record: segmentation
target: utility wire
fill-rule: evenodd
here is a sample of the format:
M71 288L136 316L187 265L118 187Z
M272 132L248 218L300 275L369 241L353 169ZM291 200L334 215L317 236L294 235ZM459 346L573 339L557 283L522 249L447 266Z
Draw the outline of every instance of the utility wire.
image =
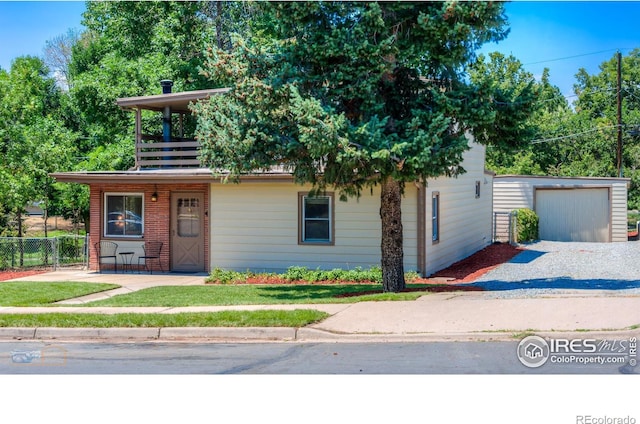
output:
M630 50L630 48L620 48L616 49L608 49L600 51L570 56L563 57L554 59L550 59L527 63L523 64L523 66L546 63L570 59L587 56L599 54L607 52L625 50Z
M560 94L561 97L552 97L548 99L535 101L530 103L534 104L541 104L558 100L562 98L575 97L582 95L587 95L600 93L605 92L615 91L615 88L608 89L603 89L586 92L578 94L568 95L567 96ZM521 102L503 102L494 100L493 103L499 105L508 106L526 104L529 102L519 101Z
M627 89L622 90L632 97L636 98L636 99L640 100L640 96L639 96L636 94Z
M571 134L569 135L551 138L531 140L530 144L539 144L548 142L557 141L578 136L595 132L608 129L613 129L618 127L618 125L611 125L613 126L599 127L595 128L578 133Z

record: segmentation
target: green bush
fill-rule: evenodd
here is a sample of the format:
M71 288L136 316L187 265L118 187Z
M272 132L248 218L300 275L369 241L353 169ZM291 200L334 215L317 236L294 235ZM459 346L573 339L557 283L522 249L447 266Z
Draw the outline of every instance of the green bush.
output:
M640 219L640 212L633 210L631 210L627 212L627 217L628 229L630 230L634 230L637 228L637 224Z
M530 209L525 208L517 210L516 220L517 232L517 242L528 242L538 240L539 236L539 218L535 212Z
M249 272L240 272L218 268L214 269L206 281L210 283L227 284L242 283L247 281L251 277L278 277L290 282L302 281L310 283L314 283L323 281L342 282L342 281L382 283L382 271L379 266L366 269L359 267L347 270L337 268L330 270L312 269L302 266L290 266L285 273L279 274L256 274ZM414 271L410 271L405 274L406 281L410 282L419 277L418 273Z
M207 279L207 282L215 282L221 284L229 284L245 282L247 280L248 274L235 271L231 270L226 270L219 268L215 268Z
M381 267L373 267L367 270L358 267L350 270L337 269L329 270L311 270L305 267L299 266L293 266L288 268L286 272L281 276L288 281L305 281L309 282L328 281L349 281L362 282L367 281L380 283L382 279Z

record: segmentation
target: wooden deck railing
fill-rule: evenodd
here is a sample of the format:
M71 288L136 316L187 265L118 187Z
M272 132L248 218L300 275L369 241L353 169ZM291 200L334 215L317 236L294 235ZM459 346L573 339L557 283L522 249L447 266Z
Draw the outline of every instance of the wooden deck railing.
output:
M136 144L136 168L197 168L202 167L199 158L200 143L192 139L173 139L169 142L162 141L161 137L146 135L142 137L143 141Z

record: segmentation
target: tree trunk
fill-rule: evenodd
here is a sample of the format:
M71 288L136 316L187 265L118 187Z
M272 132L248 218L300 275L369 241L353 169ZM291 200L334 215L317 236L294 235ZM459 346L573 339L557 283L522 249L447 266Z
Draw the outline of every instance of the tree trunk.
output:
M382 228L381 249L381 258L383 285L383 292L401 292L406 286L404 275L403 252L403 233L401 211L401 200L402 192L400 183L388 176L382 183L380 212Z
M224 46L222 36L223 8L222 1L216 1L216 29L217 47L221 50Z

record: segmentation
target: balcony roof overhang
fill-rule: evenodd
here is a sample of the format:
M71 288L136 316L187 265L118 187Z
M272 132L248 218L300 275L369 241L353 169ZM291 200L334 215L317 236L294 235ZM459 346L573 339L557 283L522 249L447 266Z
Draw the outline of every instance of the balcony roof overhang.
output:
M49 174L59 182L90 184L121 184L125 183L148 184L202 183L220 183L224 178L224 174L215 174L206 168L184 169L173 170L165 169L129 171L88 171L55 173ZM294 182L291 173L275 170L258 173L244 175L239 179L243 182L272 182L277 181Z
M217 89L211 89L172 93L156 95L122 98L116 100L117 105L124 109L141 109L146 110L161 111L168 105L174 113L190 113L189 104L216 95L227 93L231 89L227 88L219 88Z

